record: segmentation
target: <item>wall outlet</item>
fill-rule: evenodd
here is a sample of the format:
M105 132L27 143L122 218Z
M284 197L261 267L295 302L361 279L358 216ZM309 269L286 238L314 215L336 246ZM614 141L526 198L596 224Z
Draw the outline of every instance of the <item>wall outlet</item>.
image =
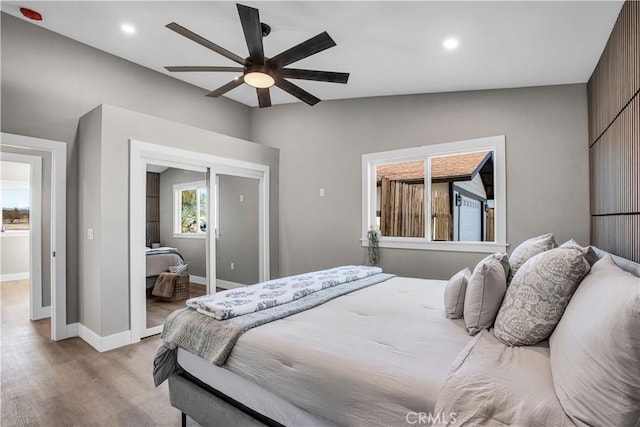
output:
M92 228L88 228L87 231L87 239L90 240L94 240L94 230Z
M240 194L239 198L240 202L243 202L244 200L244 195L242 194Z
M232 261L230 264L230 269L233 270L235 269L235 265Z
M321 197L325 197L325 190L324 188L320 188L319 192L319 196Z

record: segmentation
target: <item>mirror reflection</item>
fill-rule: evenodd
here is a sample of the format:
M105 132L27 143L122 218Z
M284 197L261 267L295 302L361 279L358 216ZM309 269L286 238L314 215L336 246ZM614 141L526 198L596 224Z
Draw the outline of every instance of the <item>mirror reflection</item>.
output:
M185 302L188 298L206 294L206 264L207 198L206 173L153 165L148 165L147 172L146 217L146 298L147 328L162 325L170 312L185 307Z

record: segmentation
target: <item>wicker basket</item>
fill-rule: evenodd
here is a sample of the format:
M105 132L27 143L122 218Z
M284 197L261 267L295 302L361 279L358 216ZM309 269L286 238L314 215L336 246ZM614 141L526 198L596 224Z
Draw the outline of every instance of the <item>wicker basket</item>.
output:
M176 281L172 298L165 299L171 301L178 301L188 299L190 296L190 292L189 288L190 278L189 274L181 275Z

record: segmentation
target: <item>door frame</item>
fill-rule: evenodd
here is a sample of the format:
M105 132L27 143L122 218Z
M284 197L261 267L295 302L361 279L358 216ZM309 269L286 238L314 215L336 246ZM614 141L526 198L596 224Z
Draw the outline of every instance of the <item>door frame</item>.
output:
M145 284L146 270L145 253L141 250L146 244L146 172L148 164L155 164L196 171L209 171L207 182L208 212L208 224L215 224L217 220L215 210L211 208L214 197L214 180L209 179L219 173L255 177L259 178L259 231L260 279L269 277L269 180L269 166L202 153L130 139L130 158L129 243L130 325L131 343L139 342L143 337L161 333L162 325L151 328L146 328L146 288ZM207 267L206 293L215 293L216 264L215 239L211 237L211 227L207 227L206 263Z
M30 166L28 189L30 193L29 220L29 229L27 233L29 242L29 314L30 320L39 320L51 316L51 306L44 307L42 299L43 295L42 244L42 157L8 152L4 152L0 154L0 161L25 164ZM2 239L13 238L10 234L2 233ZM25 236L22 232L19 236Z
M6 133L2 132L1 137L3 146L39 151L50 152L52 157L51 174L51 233L50 237L51 257L51 285L51 339L55 341L71 337L77 335L67 326L67 307L66 303L67 295L66 270L66 218L67 144L63 142ZM10 153L4 151L3 156ZM34 152L34 156L41 157Z

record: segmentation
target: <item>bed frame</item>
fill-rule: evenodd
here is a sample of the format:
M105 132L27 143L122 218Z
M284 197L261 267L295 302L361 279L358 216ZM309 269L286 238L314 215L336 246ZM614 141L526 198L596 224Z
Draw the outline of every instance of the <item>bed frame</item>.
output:
M259 426L284 427L283 425L259 413L213 388L186 372L173 373L168 379L171 405L182 411L182 427L187 427L187 415L203 426L240 426L255 427Z
M203 426L229 427L244 426L264 426L285 427L276 421L259 413L213 388L186 372L181 372L170 375L169 380L170 404L182 412L182 426L186 427L187 415ZM612 255L615 262L622 269L640 278L640 264L617 256ZM609 253L592 246L600 259Z

